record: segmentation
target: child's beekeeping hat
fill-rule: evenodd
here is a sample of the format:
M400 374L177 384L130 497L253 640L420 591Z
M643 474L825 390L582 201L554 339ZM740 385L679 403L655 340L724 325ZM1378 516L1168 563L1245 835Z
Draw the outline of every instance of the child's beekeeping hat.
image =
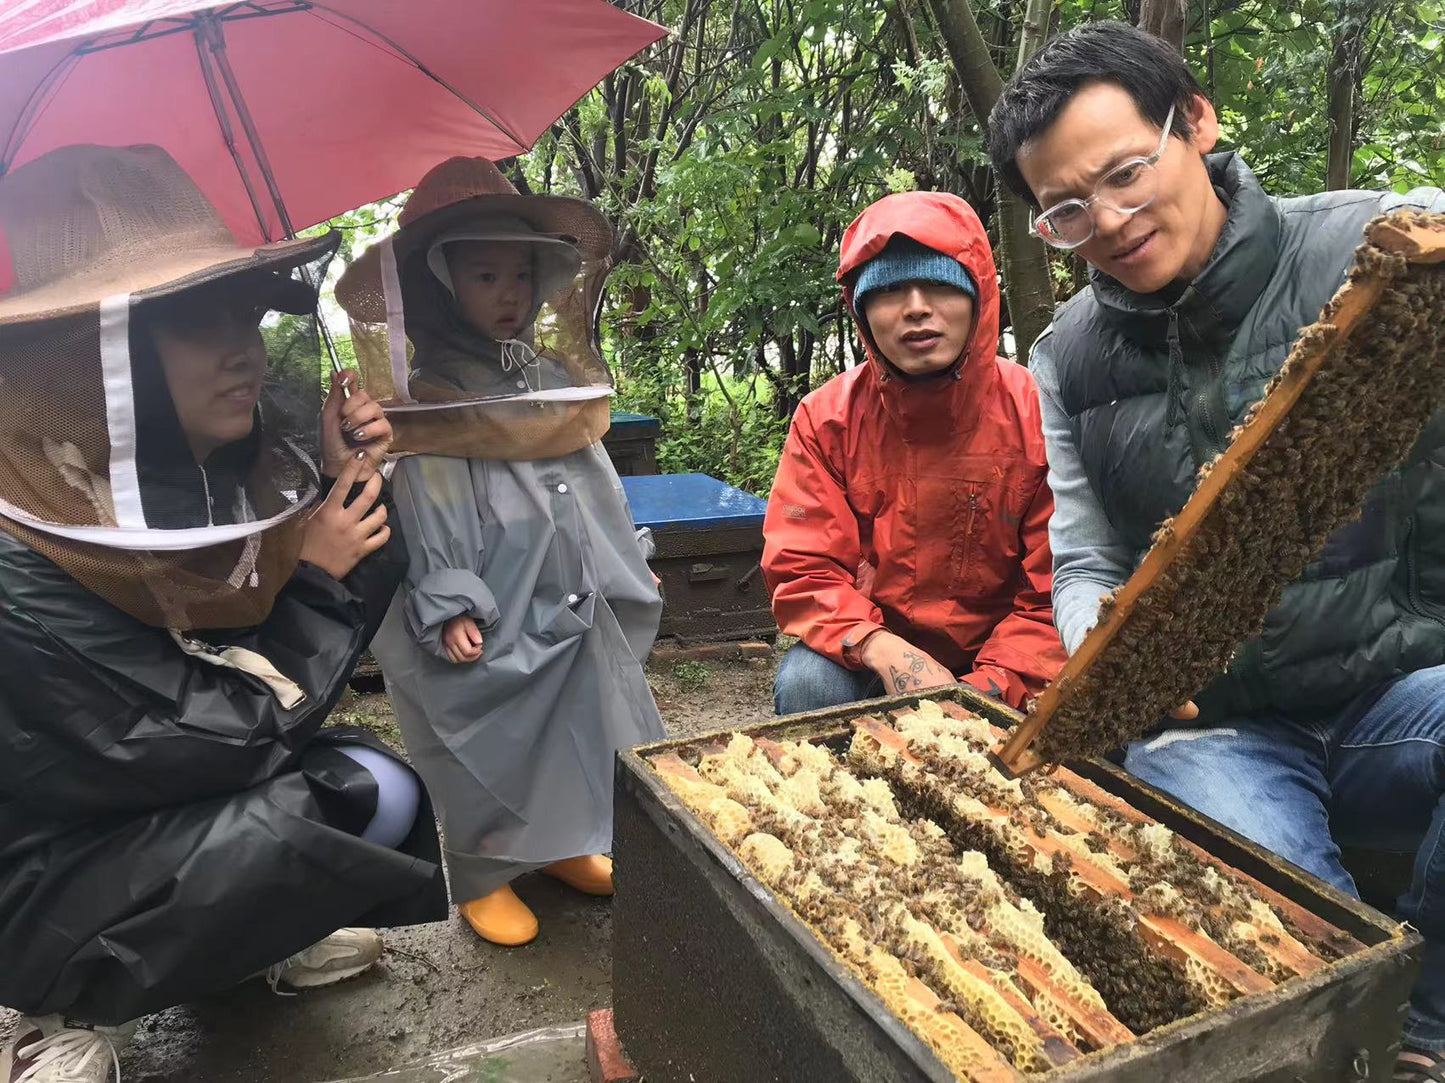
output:
M560 456L599 440L608 427L612 380L596 344L595 323L603 282L611 264L612 226L590 202L566 197L523 195L487 159L454 157L423 176L399 215L397 232L364 252L339 280L335 295L351 320L353 341L366 388L384 406L395 429L394 451L506 459L528 459ZM447 245L468 241L526 244L532 254L533 312L523 340L499 343L494 355L460 320L447 300L454 290L446 257ZM468 375L465 388L432 379L437 353L447 354L452 371Z

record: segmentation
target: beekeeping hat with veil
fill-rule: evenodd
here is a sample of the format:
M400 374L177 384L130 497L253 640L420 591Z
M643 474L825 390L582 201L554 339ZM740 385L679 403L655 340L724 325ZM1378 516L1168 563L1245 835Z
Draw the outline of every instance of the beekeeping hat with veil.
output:
M367 391L384 406L394 429L393 452L515 460L558 457L596 442L608 431L612 382L596 343L595 322L614 232L604 215L585 200L521 194L487 159L456 157L442 163L423 176L398 217L398 231L366 251L342 276L335 295L349 316L359 365ZM463 318L447 254L450 246L469 242L523 247L531 266L532 303L510 338L493 339Z
M50 152L0 179L0 528L60 566L91 591L148 624L178 629L248 626L263 619L296 566L305 508L318 492L317 458L322 362L314 319L316 293L301 276L319 274L337 245L335 234L253 247L240 244L185 172L159 147L66 146ZM198 402L229 394L231 436L195 452L186 413L173 389L188 373L166 369L154 330L162 325L204 339L204 311L241 311L261 324L234 354L251 358L246 374L218 350L218 388L202 377ZM260 370L253 334L263 339L268 365Z

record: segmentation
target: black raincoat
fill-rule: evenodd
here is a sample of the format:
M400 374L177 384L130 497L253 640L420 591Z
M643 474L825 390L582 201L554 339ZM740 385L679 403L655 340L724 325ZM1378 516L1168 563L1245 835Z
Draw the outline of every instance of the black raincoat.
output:
M114 1024L238 983L344 926L406 925L445 917L446 898L432 813L425 802L406 844L394 852L359 839L376 808L373 777L335 748L338 739L382 747L364 735L320 728L389 604L406 564L400 534L340 582L304 562L279 594L269 618L256 628L195 636L212 645L238 645L258 652L306 691L306 701L286 711L258 679L183 654L165 630L141 624L84 588L57 566L8 536L0 533L0 1003L31 1014L58 1012L92 1024Z

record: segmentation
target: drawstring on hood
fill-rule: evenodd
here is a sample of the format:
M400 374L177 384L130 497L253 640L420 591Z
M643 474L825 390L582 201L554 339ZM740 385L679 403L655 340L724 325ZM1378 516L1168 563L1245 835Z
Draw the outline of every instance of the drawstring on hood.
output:
M503 373L518 372L521 376L529 393L541 390L539 367L539 355L531 345L522 339L504 339L500 344L500 362Z

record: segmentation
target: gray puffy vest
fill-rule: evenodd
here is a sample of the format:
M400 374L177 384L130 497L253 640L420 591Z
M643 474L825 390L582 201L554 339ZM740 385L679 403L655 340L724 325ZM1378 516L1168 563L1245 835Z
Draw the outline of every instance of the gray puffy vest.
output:
M1313 321L1344 279L1368 219L1403 204L1445 211L1440 192L1422 188L1407 196L1349 190L1287 200L1269 197L1237 154L1207 158L1213 185L1230 210L1218 244L1205 269L1173 303L1130 292L1103 274L1056 313L1051 341L1063 407L1071 419L1086 474L1113 527L1142 557L1158 524L1178 511L1194 489L1197 469L1226 448L1229 434L1283 363L1299 329ZM1404 673L1445 663L1445 413L1433 418L1406 462L1374 489L1361 519L1338 532L1302 577L1288 586L1260 636L1242 645L1225 673L1198 698L1208 720L1275 710L1298 716L1340 706Z

